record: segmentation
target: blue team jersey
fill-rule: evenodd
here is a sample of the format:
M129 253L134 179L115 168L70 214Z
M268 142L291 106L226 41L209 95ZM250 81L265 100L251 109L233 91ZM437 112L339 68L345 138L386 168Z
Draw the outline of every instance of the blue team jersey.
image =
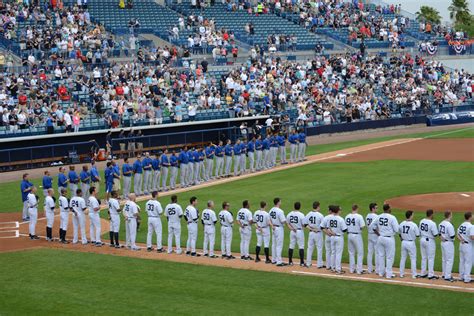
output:
M98 182L99 180L99 174L96 167L94 167L96 166L92 167L90 172L91 174L91 178L92 182Z
M43 178L42 182L43 188L44 189L48 189L52 188L52 177L48 176L45 175Z
M205 155L204 151L200 151L199 154L199 161L202 162L204 161Z
M30 182L26 180L22 180L20 187L21 188L22 200L23 202L27 200L27 197L30 192L29 191L25 192L24 191L29 188L33 186L34 185Z
M224 149L225 155L228 156L232 156L233 150L233 149L232 145L228 144L227 144Z
M206 158L211 159L215 158L214 157L214 148L212 147L207 147L206 150Z
M153 170L160 170L160 159L158 158L156 158L152 160L152 166Z
M270 140L267 138L263 140L262 145L263 150L268 150L270 146Z
M119 165L115 164L117 165L113 165L112 167L115 175L118 175L116 176L120 177L120 169Z
M223 155L223 150L222 146L217 146L215 149L215 155L218 157L222 157Z
M296 134L291 134L288 139L288 141L292 144L296 144L298 140L298 135Z
M84 183L89 184L90 182L90 173L87 171L81 171L80 176L81 182Z
M112 166L110 167L105 169L105 177L106 183L113 184L114 178L114 170Z
M271 137L270 141L271 143L271 145L269 146L274 147L278 147L278 145L276 137Z
M305 133L300 133L299 132L298 137L300 143L305 143L306 141L306 137Z
M59 173L58 178L58 187L66 187L67 185L67 178L65 174L61 173Z
M255 148L258 152L259 151L263 150L263 144L261 140L256 140L255 144Z
M183 151L181 151L179 155L178 159L181 164L187 164L189 162L187 152Z
M241 146L240 144L242 154L245 154L247 151L247 143L243 142L242 141Z
M69 171L68 176L70 184L71 183L78 183L79 178L76 172L74 171Z
M152 162L151 158L147 157L145 157L142 162L142 166L145 171L150 171L152 167Z
M240 155L241 153L241 144L235 144L234 147L234 154L236 155Z
M285 142L286 142L284 137L282 136L278 136L277 139L278 145L282 147L285 146Z
M132 172L132 166L131 168L130 164L127 163L122 165L122 172L123 176L127 177L131 177L132 173L131 170Z
M178 166L178 158L174 155L173 154L170 158L170 164L173 168L174 167Z
M164 167L169 167L169 159L167 155L165 154L164 153L161 157L161 166Z
M143 171L142 166L142 162L138 160L136 160L133 165L133 169L134 173L136 173L141 174Z
M200 152L198 151L194 151L193 154L194 158L194 162L197 163L200 161Z
M192 151L191 150L187 152L188 158L189 163L194 163L194 155Z
M255 147L255 143L252 141L248 143L247 146L247 151L250 152L254 152Z

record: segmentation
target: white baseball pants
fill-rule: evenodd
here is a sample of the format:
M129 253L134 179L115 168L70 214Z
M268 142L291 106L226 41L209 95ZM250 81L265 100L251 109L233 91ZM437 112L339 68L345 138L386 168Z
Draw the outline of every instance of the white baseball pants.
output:
M215 226L213 225L205 225L204 228L204 232L203 253L205 254L209 254L209 256L213 256L214 255L215 235Z
M172 253L173 249L173 236L175 240L175 250L177 254L181 254L182 251L180 245L181 228L180 225L172 226L168 225L168 253Z
M36 235L35 228L36 230L37 219L38 215L37 212L37 208L28 208L28 215L30 219L29 222L29 234L32 235Z
M240 247L240 252L241 256L248 257L249 255L250 240L251 240L252 231L250 226L244 226L244 228L239 228L241 238Z
M50 210L46 210L48 211L45 211L46 222L46 226L50 228L53 228L54 220L54 212Z
M331 256L332 250L331 236L327 236L326 234L325 239L325 245L326 263L326 267L329 269L335 269L335 266Z
M222 226L221 229L221 251L222 255L230 256L231 254L231 250L232 236L233 232L231 226Z
M355 270L358 274L362 273L363 267L364 250L362 238L361 234L356 234L348 233L348 241L349 263L349 269L352 274ZM357 255L357 260L355 259Z
M109 231L116 233L118 233L120 230L120 216L118 215L111 215L110 218L109 227Z
M373 262L375 262L375 273L378 274L378 265L377 267L378 259L378 254L376 246L377 246L377 242L379 237L374 233L369 233L368 235L368 239L367 260L367 272L371 274L374 270Z
M295 231L297 232L291 231L290 232L290 238L289 249L294 249L297 243L298 246L298 249L304 249L305 244L305 240L304 231L300 229L298 230Z
M72 219L73 227L73 243L77 243L78 241L78 231L80 228L81 234L81 240L82 244L86 244L87 242L86 234L85 229L86 220L85 215L83 212L79 211L78 213L77 211L77 215L73 215Z
M137 221L135 217L132 218L130 218L126 221L127 243L126 241L127 246L130 246L132 250L140 249L136 246Z
M335 267L336 272L340 272L342 268L342 256L344 245L344 237L342 236L332 236L331 239L331 259L332 263Z
M92 243L100 243L101 241L101 226L100 217L98 213L94 212L89 214L90 224L90 238Z
M469 243L461 243L460 246L460 254L459 273L460 279L464 280L464 282L469 282L471 281L472 259L473 254L472 245Z
M445 279L449 279L453 276L451 274L454 261L454 243L451 241L443 241L445 242L441 242L442 260L442 275L443 275Z
M412 272L412 276L416 276L417 274L416 266L417 256L416 249L416 245L414 241L411 241L403 240L401 246L400 272L400 277L404 277L405 263L408 256L410 257L411 268Z
M281 264L282 262L282 253L284 238L284 228L282 227L274 227L272 238L272 262L276 262L277 264Z
M188 223L188 236L186 248L186 252L190 251L191 253L195 253L196 251L196 244L198 232L198 224L193 222L192 223Z
M321 231L317 232L310 231L308 238L307 259L306 263L311 266L312 259L312 255L315 248L316 248L317 252L317 267L321 267L324 265L323 258L323 234Z
M262 246L262 242L264 246L264 248L269 248L270 242L270 236L271 236L269 227L263 227L265 228L258 229L256 230L257 242L257 246L260 247Z
M67 231L69 218L69 212L67 211L61 211L60 214L60 229Z
M157 249L161 249L162 247L162 226L161 219L158 217L148 217L148 222L147 243L147 248L151 248L152 247L152 243L153 233L157 234L156 235L156 241Z
M426 275L427 271L428 273L428 277L434 276L434 264L436 248L436 245L435 240L423 237L420 239L421 261L421 275Z
M386 278L391 278L394 272L392 271L395 253L395 242L394 237L388 237L380 236L378 243L378 256L379 256L378 260L379 266L379 276L383 277L384 271Z

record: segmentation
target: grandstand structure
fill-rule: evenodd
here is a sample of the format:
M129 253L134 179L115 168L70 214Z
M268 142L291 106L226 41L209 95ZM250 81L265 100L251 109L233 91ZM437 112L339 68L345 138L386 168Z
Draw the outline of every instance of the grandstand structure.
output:
M306 8L299 3L290 9L275 7L273 2L263 2L266 6L261 13L257 8L229 0L201 8L193 7L189 0L161 4L153 0L133 0L133 8L119 8L117 0L88 0L88 8L77 8L74 0L63 0L64 9L51 8L49 0L41 0L39 8L29 7L27 16L16 1L4 1L3 14L16 17L6 19L0 45L6 52L14 54L22 60L21 65L11 65L4 68L7 77L21 78L12 92L9 79L1 94L3 115L0 130L0 137L36 136L48 133L61 133L67 129L64 123L59 124L58 120L68 116L80 116L77 127L80 132L126 127L130 128L178 122L232 119L235 115L240 116L266 114L288 116L291 123L304 123L307 127L349 121L346 109L331 110L329 105L310 95L299 100L298 95L308 88L299 86L281 98L289 101L282 106L277 99L282 92L278 89L259 91L255 81L244 82L238 72L245 68L246 76L253 74L252 63L234 64L230 54L213 59L209 57L215 47L211 45L187 57L182 52L188 49L188 39L200 32L198 24L179 28L179 36L169 36L180 20L187 21L192 16L215 23L215 30L225 30L231 37L226 48L228 53L236 46L251 57L257 46L260 61L284 60L285 70L305 68L303 73L288 75L291 80L303 80L299 76L308 76L311 84L325 92L335 91L332 84L337 81L341 91L356 91L364 85L353 78L343 78L342 71L326 76L324 69L336 69L342 60L356 58L362 41L366 48L381 54L369 68L373 70L377 62L384 66L382 71L388 74L391 66L412 62L404 57L392 61L389 51L393 45L390 40L381 40L375 35L350 38L355 33L360 32L360 23L339 26L327 25L328 17L338 14L367 14L364 20L370 30L370 21L399 24L403 15L404 19L400 42L401 48L415 47L419 41L437 40L439 46L448 46L447 37L421 32L419 22L401 13L373 4L360 8L351 1L340 7L312 12L311 16L302 16ZM436 69L442 78L456 76L472 80L472 75L458 73L435 64L430 68L415 62L412 71L421 73L424 80L414 96L423 100L423 106L413 106L416 102L405 96L389 96L386 89L377 87L356 101L372 105L379 118L398 118L448 110L454 106L469 109L472 105L472 97L465 84L451 87L452 96L438 95L432 91L425 91L425 84L430 84L433 79L426 73ZM294 43L278 46L277 54L271 55L269 40L271 36L294 37ZM272 66L260 64L256 80L266 81L265 76ZM63 33L80 34L70 49ZM153 34L160 38L160 43L142 39L142 34ZM238 89L229 88L227 80L230 76L239 83ZM312 58L316 46L325 47L324 54ZM241 94L250 90L259 92L241 100ZM130 94L123 96L117 91L126 86ZM332 118L329 122L324 120L325 111L331 111ZM361 67L362 62L354 59L354 71ZM190 80L203 89L191 88L187 85ZM250 35L245 29L251 23L254 32ZM26 124L17 125L22 119L27 114ZM346 57L333 57L342 52L346 53ZM353 120L371 119L362 115ZM318 81L324 81L325 87L318 87ZM132 21L138 21L139 26L131 27ZM36 36L42 39L41 44L34 41ZM209 97L220 101L208 102ZM13 126L9 118L15 116ZM306 60L309 55L313 60Z

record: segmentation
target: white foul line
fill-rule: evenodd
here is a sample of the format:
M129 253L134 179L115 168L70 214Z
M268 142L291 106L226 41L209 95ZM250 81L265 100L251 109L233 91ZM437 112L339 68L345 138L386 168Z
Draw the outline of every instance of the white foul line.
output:
M376 282L381 283L388 283L408 285L414 285L426 287L438 288L453 289L467 291L474 291L474 288L446 285L430 284L418 282L402 281L401 280L385 279L370 278L364 277L344 275L338 275L322 273L318 273L299 271L292 271L292 273L298 274L329 277L333 278L346 279L359 280Z
M433 135L426 136L423 138L430 138L445 135L461 132L467 130L473 129L474 127L469 127L462 129L458 129L450 131L437 134Z
M19 227L19 222L17 221L12 221L8 222L0 222L0 231L4 229L20 228ZM2 225L7 224L11 224L11 223L15 224L13 226L15 227L6 226L8 227L2 227Z
M466 197L470 197L470 195L469 194L465 194L464 193L460 194L461 196Z
M0 237L2 239L19 238L20 235L19 230L12 230L8 231L0 231L1 234L6 233L10 233L14 232L16 234L13 236L4 236Z

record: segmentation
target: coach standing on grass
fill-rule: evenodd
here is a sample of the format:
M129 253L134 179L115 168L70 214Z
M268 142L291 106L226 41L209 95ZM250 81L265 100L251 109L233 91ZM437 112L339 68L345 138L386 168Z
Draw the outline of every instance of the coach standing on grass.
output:
M29 181L29 173L24 173L22 179L23 177L23 179L20 186L21 188L21 193L23 205L22 216L22 220L25 221L29 220L28 209L28 195L32 189L33 188L33 184Z

